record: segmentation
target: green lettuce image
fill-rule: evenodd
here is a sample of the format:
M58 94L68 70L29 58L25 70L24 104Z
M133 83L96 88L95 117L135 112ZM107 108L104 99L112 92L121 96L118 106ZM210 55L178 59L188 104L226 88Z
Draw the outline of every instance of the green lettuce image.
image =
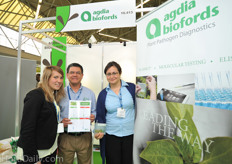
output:
M232 137L220 137L208 138L204 141L202 146L199 134L197 129L192 119L193 113L193 106L191 105L182 104L170 102L166 102L167 109L170 117L175 124L181 131L181 137L177 136L173 136L173 140L169 139L165 139L152 141L147 141L147 147L141 152L140 157L144 159L152 164L232 164Z

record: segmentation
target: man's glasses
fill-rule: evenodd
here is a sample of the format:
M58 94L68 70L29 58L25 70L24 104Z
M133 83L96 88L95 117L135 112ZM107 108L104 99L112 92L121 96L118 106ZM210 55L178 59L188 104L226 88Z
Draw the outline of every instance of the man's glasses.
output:
M69 74L74 75L74 74L81 75L82 73L78 71L79 72L70 71Z
M107 73L106 76L109 77L112 75L113 76L115 76L120 73L116 72L113 72L111 73Z

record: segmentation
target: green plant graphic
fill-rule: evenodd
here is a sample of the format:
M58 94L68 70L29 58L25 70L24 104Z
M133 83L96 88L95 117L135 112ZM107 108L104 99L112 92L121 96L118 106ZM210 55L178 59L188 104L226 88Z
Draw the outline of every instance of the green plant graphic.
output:
M18 140L13 138L12 138L10 143L12 150L13 154L11 159L8 160L12 163L16 163L17 161L16 157L17 149L17 144Z
M232 137L218 137L210 138L206 139L203 143L203 148L202 146L198 132L198 131L192 119L193 113L193 106L184 104L170 102L166 102L167 109L170 117L175 124L181 131L181 137L177 136L173 136L174 140L168 139L159 140L153 141L147 141L147 147L141 152L140 157L144 159L153 164L232 164ZM203 159L201 162L201 156L203 153Z
M189 139L188 144L184 146L192 147L193 149L193 154L192 158L194 163L196 163L200 161L201 157L202 148L199 133L198 135L198 131L192 119L193 113L193 107L192 105L182 104L178 103L166 102L166 104L169 115L173 121L178 127L181 131L182 139L190 138ZM186 127L187 129L184 128Z
M213 143L210 150L210 153L206 152L204 153L203 160L200 164L231 164L232 162L232 137L216 137L214 138L210 138L206 139L206 143L208 143L210 141L212 142L213 140ZM204 141L203 147L204 151L206 149L206 145Z
M167 139L163 139L165 140L148 141L147 146L144 150L140 155L140 157L144 158L144 159L153 164L183 164L183 161L180 155L179 156L180 152L177 145L174 141Z

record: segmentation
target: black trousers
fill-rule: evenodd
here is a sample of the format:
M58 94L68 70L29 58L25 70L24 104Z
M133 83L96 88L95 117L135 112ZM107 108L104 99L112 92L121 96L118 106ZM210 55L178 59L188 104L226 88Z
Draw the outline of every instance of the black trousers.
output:
M42 164L55 164L56 160L56 152L58 151L54 151L52 154L41 159L40 160ZM29 160L25 161L18 160L17 163L18 164L32 164L33 163L34 164L34 162L33 162ZM27 159L26 157L25 160Z
M132 164L133 162L133 156L132 158L133 150L133 135L131 135L123 137L119 137L112 135L106 134L106 153L105 151L106 159L106 163L109 164Z

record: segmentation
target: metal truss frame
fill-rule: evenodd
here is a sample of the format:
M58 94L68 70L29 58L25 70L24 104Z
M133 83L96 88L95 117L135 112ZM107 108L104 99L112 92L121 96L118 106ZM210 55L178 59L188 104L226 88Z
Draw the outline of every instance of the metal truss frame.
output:
M16 93L15 112L15 136L18 136L19 134L19 121L20 123L19 116L20 97L20 85L21 67L21 53L22 39L22 35L23 35L33 40L35 40L45 45L55 49L64 53L66 53L67 52L63 50L53 46L41 40L36 38L29 34L38 33L40 33L45 36L56 42L65 46L67 45L53 38L45 33L46 32L51 32L55 31L55 28L45 29L37 29L29 25L28 23L42 22L45 21L52 21L56 20L56 17L49 17L47 18L36 19L20 21L19 24L19 30L18 43L17 62L17 68L16 87ZM22 31L24 25L25 26L31 30Z

